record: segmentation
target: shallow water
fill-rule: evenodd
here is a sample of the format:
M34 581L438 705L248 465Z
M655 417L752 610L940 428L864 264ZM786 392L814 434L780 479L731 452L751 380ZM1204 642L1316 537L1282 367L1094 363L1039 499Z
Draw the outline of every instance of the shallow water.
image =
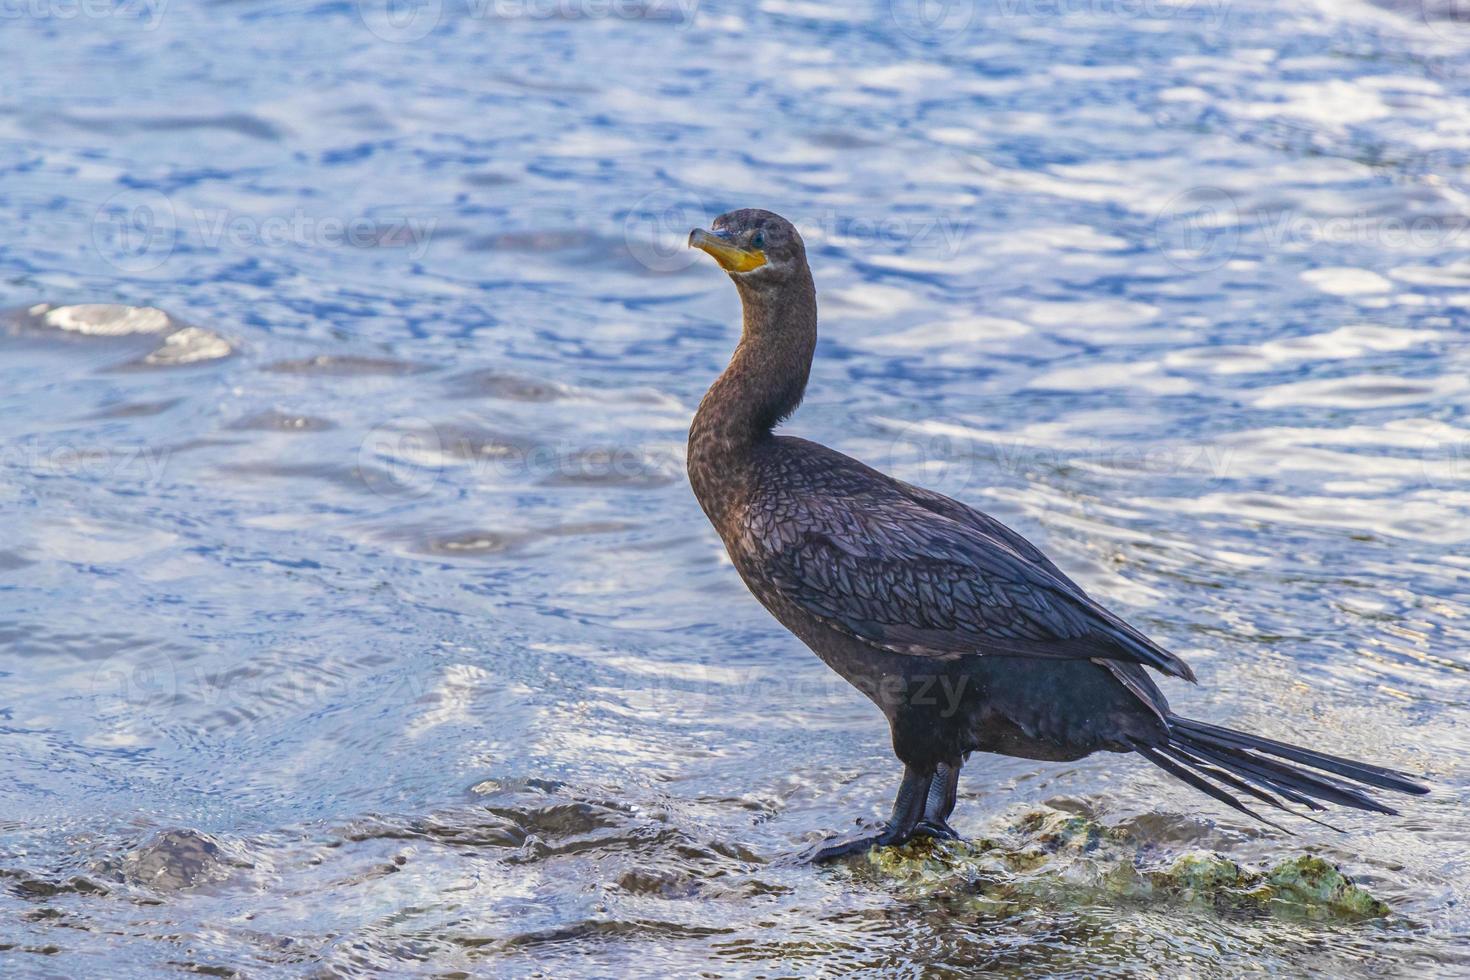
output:
M1451 4L1262 3L953 5L764 3L306 5L248 0L69 16L59 3L5 21L0 126L0 527L0 970L7 975L742 975L991 971L1019 975L1451 974L1470 971L1468 705L1470 698L1470 419L1466 419L1470 34ZM1180 711L1429 774L1436 792L1390 819L1337 814L1345 833L1264 831L1128 757L1055 765L977 756L964 773L959 829L1028 848L1025 813L1065 810L1131 836L1145 869L1209 850L1258 870L1309 852L1329 859L1394 910L1387 919L1347 920L1108 891L1108 879L1049 858L1021 886L1001 872L953 875L926 889L862 863L816 870L772 861L885 811L898 774L876 713L778 628L743 590L683 481L682 440L693 406L732 348L737 301L725 277L680 247L688 228L745 204L781 210L806 234L825 328L808 401L790 428L986 508L1034 538L1088 589L1191 661L1202 684L1168 688ZM157 308L161 313L70 308L91 303Z

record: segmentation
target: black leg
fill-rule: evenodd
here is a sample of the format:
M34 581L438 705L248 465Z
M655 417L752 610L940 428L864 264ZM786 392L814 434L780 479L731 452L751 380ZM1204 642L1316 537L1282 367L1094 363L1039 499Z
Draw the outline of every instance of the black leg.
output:
M894 803L892 814L885 828L879 834L851 839L824 846L811 855L811 861L820 862L865 852L872 848L903 843L912 837L925 809L934 777L934 773L924 773L906 766L903 779Z
M941 763L937 768L927 797L924 812L917 828L918 832L940 839L958 839L959 835L947 822L957 802L957 789L960 766Z

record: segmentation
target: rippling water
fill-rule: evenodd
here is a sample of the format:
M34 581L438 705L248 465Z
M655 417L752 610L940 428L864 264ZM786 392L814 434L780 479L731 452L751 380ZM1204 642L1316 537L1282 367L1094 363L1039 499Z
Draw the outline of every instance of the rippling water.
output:
M0 970L11 976L90 975L733 975L991 970L1020 975L1470 972L1467 686L1470 600L1470 359L1461 329L1469 299L1470 33L1452 4L1322 2L878 4L429 0L416 6L242 2L18 7L5 14L0 143L0 678ZM799 432L989 509L1046 547L1083 585L1190 660L1203 683L1168 693L1188 713L1429 774L1437 791L1393 819L1338 815L1346 834L1265 832L1128 757L1055 765L976 756L962 780L961 831L1027 846L1024 813L1065 810L1131 836L1142 868L1202 849L1259 868L1304 852L1324 855L1394 909L1389 918L1350 922L1108 892L1106 878L1044 861L1029 892L997 870L917 893L867 867L783 867L770 861L884 811L898 775L880 718L747 597L683 481L682 444L691 410L733 345L737 298L723 276L679 247L689 227L746 204L784 212L808 238L825 328Z

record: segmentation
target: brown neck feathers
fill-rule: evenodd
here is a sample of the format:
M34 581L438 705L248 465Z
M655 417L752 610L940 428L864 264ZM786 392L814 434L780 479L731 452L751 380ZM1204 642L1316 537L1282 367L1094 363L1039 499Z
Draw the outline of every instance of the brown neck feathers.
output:
M814 284L804 263L796 274L766 281L757 276L732 276L740 292L743 309L743 334L727 368L708 390L695 415L689 438L688 466L692 484L707 512L712 508L705 495L718 493L735 479L742 464L748 464L751 451L799 405L806 387L816 340L817 318Z

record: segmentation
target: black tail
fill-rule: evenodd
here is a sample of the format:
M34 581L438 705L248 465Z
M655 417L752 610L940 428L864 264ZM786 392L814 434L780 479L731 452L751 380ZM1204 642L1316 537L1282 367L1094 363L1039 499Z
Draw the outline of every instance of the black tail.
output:
M1413 781L1407 774L1334 756L1200 722L1170 716L1168 743L1153 746L1137 745L1136 750L1165 771L1231 807L1265 823L1284 829L1245 806L1227 789L1242 792L1287 813L1314 820L1286 805L1290 802L1317 812L1325 809L1323 802L1385 814L1398 813L1365 793L1364 786L1411 794L1425 794L1429 788Z

